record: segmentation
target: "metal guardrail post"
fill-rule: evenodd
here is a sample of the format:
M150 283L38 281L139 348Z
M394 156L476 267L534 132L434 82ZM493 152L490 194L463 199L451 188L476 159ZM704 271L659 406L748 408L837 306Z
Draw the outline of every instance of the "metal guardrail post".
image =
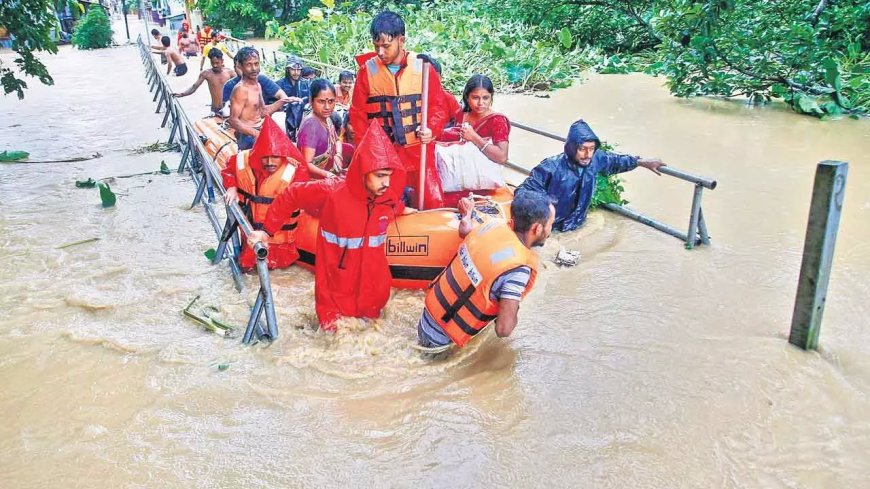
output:
M169 86L165 79L157 70L149 49L143 43L140 36L138 42L146 74L153 73L148 83L155 91L154 101L160 98L158 110L166 103L166 113L163 126L170 117L173 127L170 143L176 133L179 141L185 148L179 166L179 173L187 169L193 181L197 186L197 195L192 206L201 201L206 215L212 225L217 237L221 238L224 230L219 224L213 204L215 200L215 189L220 196L225 193L220 178L219 172L195 131L192 124L176 99L169 95ZM268 250L262 243L258 243L253 247L258 260L256 267L260 286L256 303L252 310L245 342L250 343L254 331L260 339L273 340L279 336L267 260ZM226 206L227 219L233 221L247 236L253 232L253 228L236 202ZM236 253L229 253L224 243L223 252L216 256L227 257L237 290L241 292L244 287L241 270L237 262ZM231 239L237 252L241 247L241 243L238 233L231 233ZM202 196L207 189L210 197L202 203ZM266 330L258 322L265 315Z
M843 203L848 171L848 163L839 161L823 161L817 165L809 214L801 266L789 339L790 343L806 350L817 348L821 324L826 298L839 222Z

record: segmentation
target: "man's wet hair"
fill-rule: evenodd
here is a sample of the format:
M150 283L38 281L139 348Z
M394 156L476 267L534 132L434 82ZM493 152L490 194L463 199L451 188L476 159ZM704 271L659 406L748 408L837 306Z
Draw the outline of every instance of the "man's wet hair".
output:
M462 94L463 112L467 113L471 111L470 106L467 100L473 90L479 88L483 88L487 90L491 96L494 96L494 92L495 92L493 84L490 78L481 74L475 74L470 77L466 84Z
M165 47L169 47L171 42L169 37L167 36L163 36L161 39L161 44Z
M160 34L159 30L155 29L152 29L150 32L152 36L158 36Z
M354 80L356 75L352 72L347 70L344 70L340 72L338 80L341 82L347 80Z
M259 53L254 47L247 46L240 49L236 54L234 58L234 62L239 65L241 65L246 61L251 58L256 57L259 59Z
M335 87L329 80L322 78L317 78L312 81L310 85L310 99L312 100L320 94L323 90L329 90L335 95L336 91Z
M211 49L208 54L207 57L210 59L223 59L223 54L221 50L219 49Z
M550 206L555 203L549 196L543 193L535 191L524 191L515 195L511 205L511 214L514 224L513 228L515 232L524 233L528 231L534 223L546 224L550 216Z
M378 40L383 35L391 39L396 37L405 35L405 24L401 17L397 13L390 11L383 11L375 16L370 27L370 33L373 40Z

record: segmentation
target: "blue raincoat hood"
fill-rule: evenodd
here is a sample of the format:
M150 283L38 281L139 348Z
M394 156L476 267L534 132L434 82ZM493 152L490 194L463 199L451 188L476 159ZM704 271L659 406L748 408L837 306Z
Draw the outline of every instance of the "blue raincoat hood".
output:
M596 151L601 145L600 140L588 124L584 120L580 119L571 125L567 136L567 140L564 146L565 153L569 160L576 163L575 155L578 147L587 142L595 142L596 146Z
M546 159L533 169L530 175L517 189L517 193L525 191L536 191L545 193L555 200L556 216L553 229L557 231L571 231L581 226L585 221L596 185L597 175L609 175L634 169L637 165L637 158L633 156L621 155L597 149L588 166L578 165L575 159L577 147L586 142L594 141L598 149L602 143L586 122L581 119L571 125L563 153Z

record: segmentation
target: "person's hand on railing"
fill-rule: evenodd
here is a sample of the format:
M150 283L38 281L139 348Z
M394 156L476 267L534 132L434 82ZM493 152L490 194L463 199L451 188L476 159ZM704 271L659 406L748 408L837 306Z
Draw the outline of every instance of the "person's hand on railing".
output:
M264 231L258 230L252 232L247 238L247 242L249 246L254 247L258 242L263 244L268 248L269 235Z
M236 203L239 201L238 196L237 187L231 187L227 189L226 188L226 192L224 196L224 200L227 205L231 205L232 203Z
M657 158L638 158L638 165L648 169L661 177L662 174L659 170L659 168L666 165L661 159Z

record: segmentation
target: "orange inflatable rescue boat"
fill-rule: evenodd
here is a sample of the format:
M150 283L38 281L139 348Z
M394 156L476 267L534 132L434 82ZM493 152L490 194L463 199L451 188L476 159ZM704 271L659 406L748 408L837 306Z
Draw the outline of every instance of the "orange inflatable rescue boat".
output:
M425 288L452 260L461 242L458 232L459 214L455 208L426 210L408 215L398 216L388 229L385 250L391 273L393 287L419 289ZM238 151L232 129L221 127L222 120L215 117L207 117L195 122L195 130L206 139L204 146L219 168L223 169L230 157ZM494 218L510 219L510 204L514 196L509 188L496 190L491 196L475 198L476 207L472 217L477 225ZM309 269L314 269L316 242L319 226L318 217L303 212L298 221L296 240L300 257L297 264Z

